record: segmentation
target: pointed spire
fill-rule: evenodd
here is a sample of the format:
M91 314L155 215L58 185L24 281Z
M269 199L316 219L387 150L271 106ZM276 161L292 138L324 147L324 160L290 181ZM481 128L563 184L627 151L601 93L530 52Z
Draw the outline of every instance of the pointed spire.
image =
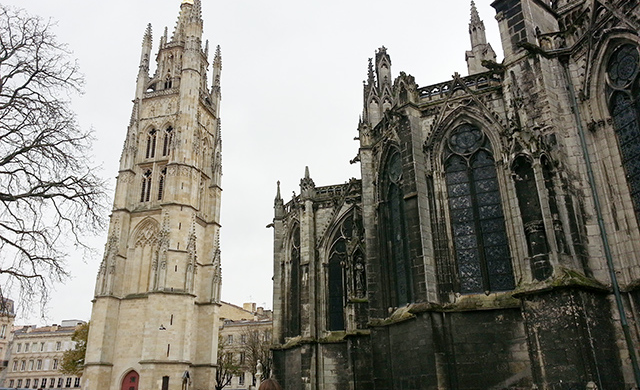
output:
M149 23L146 28L145 32L143 36L142 45L142 49L140 63L140 71L144 70L148 71L149 67L150 55L152 47L152 25Z
M305 174L304 178L300 180L301 196L302 198L311 199L315 194L315 184L310 176L308 165L305 168Z
M202 15L201 4L201 0L193 0L193 5L190 17L191 22L197 22L202 23Z
M476 25L482 23L474 1L472 0L471 1L471 15L470 24L472 25Z
M280 181L277 181L277 192L276 197L274 201L274 219L279 220L283 219L285 215L285 211L284 204L283 200L281 196L280 183Z
M280 181L278 179L277 184L277 192L275 200L278 201L282 201L280 185Z
M471 50L466 52L465 54L469 75L480 73L488 70L482 64L483 61L495 61L496 57L495 53L487 41L484 23L480 18L475 2L471 0L471 14L469 26L469 30L471 45Z
M219 103L221 99L220 82L221 73L222 67L222 58L220 46L218 45L214 56L213 67L213 74L212 87L211 89L213 97L214 102L216 107L219 107Z
M150 43L152 40L152 26L150 22L147 26L143 39L143 44L147 43L148 42Z
M370 58L368 60L368 81L367 81L369 86L373 86L375 81L374 70L373 64L373 60L374 59Z
M221 49L220 45L217 45L214 60L214 67L222 67L222 62Z

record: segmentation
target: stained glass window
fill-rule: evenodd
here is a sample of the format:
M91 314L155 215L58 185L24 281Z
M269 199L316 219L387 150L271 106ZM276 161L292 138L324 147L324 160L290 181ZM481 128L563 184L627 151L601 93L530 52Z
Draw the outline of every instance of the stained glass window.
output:
M467 123L456 128L449 137L445 159L445 174L453 239L459 278L459 292L464 293L474 293L490 291L500 291L513 289L515 285L513 276L509 249L508 245L495 164L493 160L490 142L479 129Z
M640 220L640 128L639 124L640 106L639 79L638 74L640 70L640 56L636 45L624 44L617 48L613 53L607 65L607 72L609 107L612 116L621 154L622 163L624 167L637 219Z
M300 307L301 303L300 280L300 261L301 257L300 250L300 230L299 226L295 226L291 235L290 252L290 262L291 266L290 275L290 294L288 316L288 337L294 337L300 335L301 331L300 322Z
M365 279L364 258L361 251L362 225L359 212L351 211L346 215L333 237L329 254L328 271L328 330L345 330L345 316L344 311L348 294L357 298L362 298L366 290Z
M402 189L402 163L399 153L395 152L388 158L383 179L385 191L385 204L383 210L383 219L386 249L387 271L391 301L391 306L401 306L410 302L412 298L410 266L407 245L406 220L404 214L404 195Z

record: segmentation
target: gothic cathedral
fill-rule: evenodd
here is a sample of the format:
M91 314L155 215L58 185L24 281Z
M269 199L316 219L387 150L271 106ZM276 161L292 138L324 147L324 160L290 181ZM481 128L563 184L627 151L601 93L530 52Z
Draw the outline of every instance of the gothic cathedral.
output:
M316 186L308 168L300 183L300 193L287 202L277 192L274 214L274 330L275 336L274 373L287 390L514 389L627 389L640 384L638 361L640 306L640 7L638 0L494 0L505 59L499 63L485 36L485 27L472 1L469 29L472 49L466 52L468 73L433 85L419 87L412 76L403 72L393 78L388 50L380 47L371 61L364 87L364 109L358 129L359 149L353 163L360 163L361 177L340 185Z
M220 291L219 223L221 191L221 139L219 115L221 59L219 47L214 56L212 85L208 85L209 45L202 42L203 26L200 0L183 0L174 33L169 37L166 27L160 41L155 75L148 75L153 38L150 25L144 35L133 110L122 153L105 253L97 278L84 375L86 390L175 390L189 388L210 389L214 386L218 336L217 326Z

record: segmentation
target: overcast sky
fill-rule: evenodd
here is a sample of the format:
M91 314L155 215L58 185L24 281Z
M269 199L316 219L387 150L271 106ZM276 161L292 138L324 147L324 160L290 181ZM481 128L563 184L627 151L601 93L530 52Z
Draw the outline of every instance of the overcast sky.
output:
M432 0L328 0L320 1L286 0L257 1L243 0L203 0L204 37L212 46L221 45L223 59L222 84L223 189L221 238L223 274L222 300L233 303L256 302L259 306L272 307L272 230L265 227L272 221L276 181L281 180L283 197L288 201L293 191L299 194L299 181L307 165L316 186L344 183L351 177L360 177L359 164L349 165L357 152L357 123L362 110L362 83L367 75L367 60L384 44L391 56L393 77L401 71L413 75L420 87L448 80L456 72L466 75L465 50L470 49L468 30L470 7L469 0L436 1ZM154 54L165 26L172 32L182 0L113 0L109 1L51 0L0 0L4 4L25 8L30 13L58 22L55 31L60 42L67 43L79 62L86 79L85 94L73 101L81 126L95 129L95 161L103 167L102 173L113 191L121 151L131 111L142 38L147 23L153 24ZM58 323L64 319L89 319L96 275L106 240L106 233L91 240L99 254L85 262L75 256L68 260L73 279L57 288L50 302L47 321L40 320L38 312L19 316L15 323ZM502 57L497 26L489 0L477 0L479 13L487 28L489 40L501 61Z

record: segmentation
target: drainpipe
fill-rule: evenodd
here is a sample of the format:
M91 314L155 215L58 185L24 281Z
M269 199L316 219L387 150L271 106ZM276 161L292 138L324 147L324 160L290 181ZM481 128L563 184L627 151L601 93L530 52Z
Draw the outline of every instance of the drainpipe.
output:
M627 319L613 262L611 250L609 243L603 218L599 195L596 189L596 184L586 140L584 128L582 124L581 117L568 64L560 60L567 82L567 91L568 91L579 134L581 146L585 161L588 180L592 195L605 256L620 319L635 378L637 388L640 388L640 370Z

